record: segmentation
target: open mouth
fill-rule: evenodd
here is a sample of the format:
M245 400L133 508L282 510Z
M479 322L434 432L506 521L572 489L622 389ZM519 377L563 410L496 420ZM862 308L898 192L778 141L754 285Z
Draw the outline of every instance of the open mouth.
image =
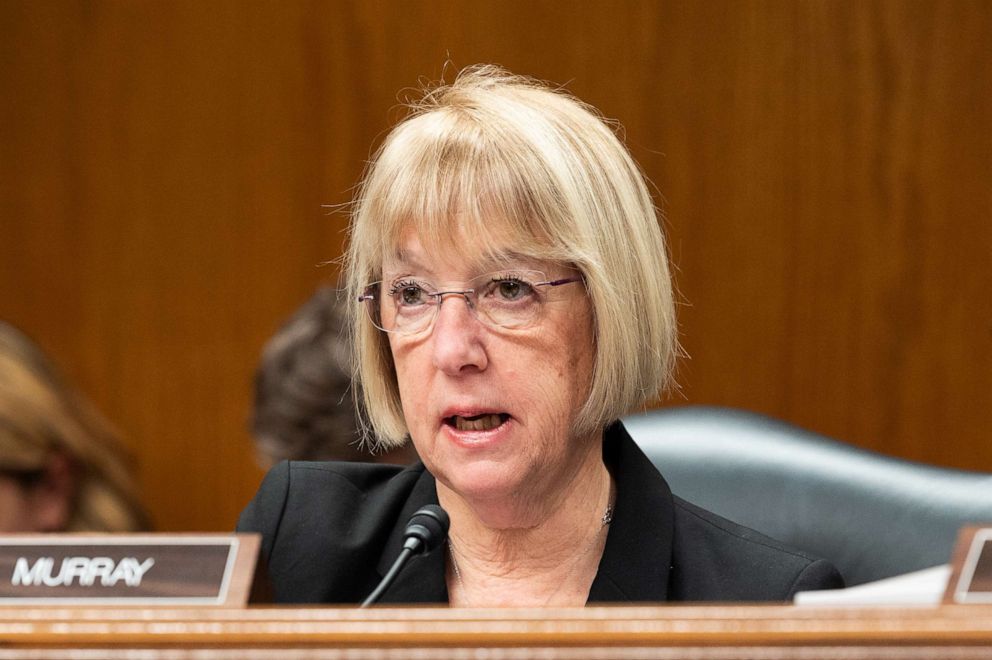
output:
M497 428L508 420L511 415L504 413L488 413L471 416L463 416L455 415L444 419L444 423L460 431L487 431Z

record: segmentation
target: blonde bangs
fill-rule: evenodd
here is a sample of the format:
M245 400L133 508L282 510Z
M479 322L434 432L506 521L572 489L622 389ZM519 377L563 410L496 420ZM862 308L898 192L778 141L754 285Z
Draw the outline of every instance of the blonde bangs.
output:
M541 260L568 261L571 255L555 244L554 218L563 212L551 187L541 183L548 177L538 161L519 149L520 145L506 145L491 135L473 119L452 111L413 117L401 127L379 154L375 174L368 180L356 218L357 233L351 238L365 246L364 254L386 257L394 253L405 231L415 231L431 258L458 248L461 236L472 236L479 262L501 261L511 254ZM377 264L367 264L366 283L378 278ZM375 235L361 235L362 228L375 231Z

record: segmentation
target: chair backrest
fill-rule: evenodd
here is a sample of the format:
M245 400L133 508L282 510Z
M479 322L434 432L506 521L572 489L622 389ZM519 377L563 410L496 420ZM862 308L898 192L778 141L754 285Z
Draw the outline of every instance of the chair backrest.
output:
M967 524L992 524L992 475L935 467L894 458L857 448L759 414L718 407L693 406L661 409L627 417L623 421L630 434L665 477L676 495L771 537L833 562L850 586L949 562L959 528Z

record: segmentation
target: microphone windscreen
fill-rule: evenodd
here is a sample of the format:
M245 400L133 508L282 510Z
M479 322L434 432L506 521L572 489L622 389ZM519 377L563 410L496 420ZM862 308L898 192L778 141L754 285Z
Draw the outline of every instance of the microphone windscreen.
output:
M450 522L447 514L440 506L431 504L419 508L410 519L405 530L405 537L419 539L421 543L420 552L429 552L439 546L446 538Z

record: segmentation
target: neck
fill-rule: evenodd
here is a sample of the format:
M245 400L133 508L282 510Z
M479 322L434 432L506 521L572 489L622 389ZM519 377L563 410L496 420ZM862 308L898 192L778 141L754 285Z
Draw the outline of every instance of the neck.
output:
M482 513L455 493L438 484L438 498L451 517L448 582L451 604L466 606L583 605L585 601L605 545L606 533L603 517L612 500L612 480L602 460L600 444L594 443L594 448L559 492L517 497L501 509L504 515L492 516L491 505L483 508Z

